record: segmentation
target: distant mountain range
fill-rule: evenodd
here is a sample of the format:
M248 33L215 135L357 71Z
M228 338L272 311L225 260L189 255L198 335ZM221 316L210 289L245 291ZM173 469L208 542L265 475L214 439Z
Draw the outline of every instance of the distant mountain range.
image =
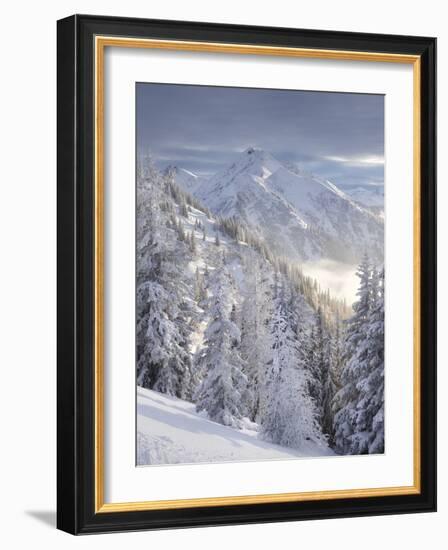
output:
M238 155L230 166L208 178L198 176L179 167L174 169L176 182L199 199L215 214L226 218L235 217L256 231L277 253L299 261L312 261L326 258L349 263L358 262L365 251L374 261L381 263L383 259L384 224L382 207L383 199L380 194L374 195L366 190L355 189L349 193L342 191L331 182L303 172L292 166L284 164L267 152L251 147Z

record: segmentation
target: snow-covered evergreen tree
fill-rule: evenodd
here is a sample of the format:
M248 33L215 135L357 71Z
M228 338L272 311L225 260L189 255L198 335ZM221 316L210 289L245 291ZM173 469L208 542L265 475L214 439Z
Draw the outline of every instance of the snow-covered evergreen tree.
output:
M270 328L272 349L266 378L267 402L261 421L261 435L267 440L284 446L297 448L309 441L325 445L325 440L318 422L318 413L314 401L309 392L309 371L305 366L303 354L298 341L298 333L294 314L288 307L291 303L288 286L284 281L280 281L278 274L275 287L274 310Z
M314 316L312 329L306 346L307 354L307 367L310 373L310 383L309 381L310 394L316 405L318 420L323 432L331 442L333 434L333 417L332 402L336 390L335 377L331 363L331 357L332 337L329 331L325 326L321 307L319 306Z
M383 452L384 448L383 430L384 414L384 276L378 282L376 273L369 264L368 258L364 257L357 272L360 282L358 293L359 300L353 306L354 314L347 322L345 342L344 363L341 375L341 388L335 395L333 405L336 412L334 421L336 450L343 454L362 454Z
M380 453L384 452L384 268L379 272L374 272L373 278L375 282L373 286L375 293L372 298L372 302L371 311L367 336L369 344L369 373L366 379L359 385L358 389L366 404L365 409L365 421L368 425L370 429L369 446L369 453Z
M341 374L343 363L343 331L341 325L341 320L338 310L335 316L334 331L331 338L330 358L331 368L336 389L340 389L341 381Z
M247 268L248 268L246 289L242 306L241 337L240 348L245 367L245 371L252 391L252 402L248 404L249 416L253 421L259 420L263 406L266 364L269 348L268 322L270 315L270 275L261 261L257 258L257 254L248 252Z
M196 394L196 407L198 411L206 411L210 419L228 426L239 427L239 421L247 414L247 404L250 399L247 377L244 373L244 366L238 350L240 342L240 331L232 318L231 283L230 276L226 268L222 266L213 282L212 294L210 310L210 320L205 333L205 347L199 359L205 377Z
M170 218L169 209L160 207L167 199L163 189L166 182L151 164L143 172L146 176L138 179L137 191L138 195L137 230L137 325L137 383L142 386L180 397L188 397L190 393L191 358L188 352L187 338L188 328L185 320L189 317L188 306L183 300L187 289L180 276L185 259L186 247L176 236L177 231L170 229Z
M324 389L328 367L326 363L324 327L321 308L319 307L315 315L311 341L310 342L310 351L308 367L311 374L310 383L310 393L315 402L320 422L323 423Z

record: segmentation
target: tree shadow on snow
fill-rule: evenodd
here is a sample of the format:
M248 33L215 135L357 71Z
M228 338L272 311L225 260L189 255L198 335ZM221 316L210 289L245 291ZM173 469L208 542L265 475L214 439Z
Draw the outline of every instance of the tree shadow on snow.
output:
M155 420L163 424L167 424L174 428L196 434L204 434L217 437L221 437L229 442L236 447L241 447L245 444L249 444L255 447L263 447L262 442L248 435L246 435L231 427L225 426L202 417L197 418L192 414L179 407L175 407L183 414L180 415L166 410L162 411L153 406L142 403L138 403L137 408L137 413L151 420Z

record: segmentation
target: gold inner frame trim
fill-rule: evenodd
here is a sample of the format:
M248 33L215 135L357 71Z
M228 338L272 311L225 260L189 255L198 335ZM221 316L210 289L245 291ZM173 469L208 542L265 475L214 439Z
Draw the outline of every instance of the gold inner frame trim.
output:
M94 347L95 419L94 423L95 451L94 481L95 489L94 503L95 513L101 513L190 508L216 506L308 501L420 494L421 490L421 431L420 414L421 400L420 371L421 367L420 318L421 314L420 293L421 263L421 216L420 212L421 196L421 132L420 128L421 114L420 88L421 84L421 56L387 53L263 46L247 44L231 44L223 43L96 36L94 44L95 66L95 190L95 231L94 324L95 330ZM413 200L414 204L413 219L414 262L413 269L413 332L414 336L413 349L413 440L413 485L390 487L252 495L171 500L110 503L104 502L104 55L106 47L138 48L216 53L295 57L304 58L413 64Z

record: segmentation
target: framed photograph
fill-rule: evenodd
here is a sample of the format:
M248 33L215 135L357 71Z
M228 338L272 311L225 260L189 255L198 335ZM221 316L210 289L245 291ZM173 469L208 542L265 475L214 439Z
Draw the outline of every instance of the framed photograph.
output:
M58 527L72 534L433 511L436 506L436 424L435 39L431 38L75 15L58 22Z

